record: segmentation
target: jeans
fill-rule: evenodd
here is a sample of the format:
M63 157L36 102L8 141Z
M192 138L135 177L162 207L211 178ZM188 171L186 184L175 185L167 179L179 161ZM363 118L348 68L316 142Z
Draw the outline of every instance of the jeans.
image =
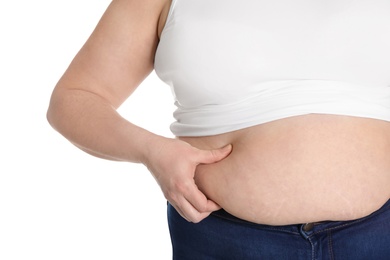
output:
M306 260L313 259L368 260L390 260L390 199L385 205L375 212L368 216L360 219L349 221L327 221L315 223L299 224L280 226L273 226L257 224L236 218L223 210L216 211L199 223L191 223L182 218L170 204L168 204L168 221L173 249L173 260L204 260L213 259L230 260L249 259Z

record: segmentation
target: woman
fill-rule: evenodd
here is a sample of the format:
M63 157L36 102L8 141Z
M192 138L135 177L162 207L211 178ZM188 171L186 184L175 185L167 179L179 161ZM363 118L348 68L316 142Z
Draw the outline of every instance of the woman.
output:
M168 212L174 259L390 259L390 249L390 108L390 2L386 0L337 1L281 0L272 1L194 0L113 0L91 36L76 56L54 89L48 111L48 119L51 125L77 146L90 154L107 159L140 163L148 167L169 202ZM171 129L177 138L173 139L158 136L130 123L115 111L154 68L161 79L172 87L177 107Z

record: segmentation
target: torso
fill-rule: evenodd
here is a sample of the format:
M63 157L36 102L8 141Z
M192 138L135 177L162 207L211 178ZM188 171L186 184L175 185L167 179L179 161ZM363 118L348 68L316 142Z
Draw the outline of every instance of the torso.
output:
M226 159L216 164L199 166L196 176L196 183L205 194L224 208L228 212L240 218L257 223L278 225L285 224L313 222L327 220L349 220L366 216L381 207L390 197L390 123L384 121L344 116L320 115L313 114L280 120L225 134L208 137L194 137L180 138L192 145L204 149L211 149L221 147L229 143L233 144L233 151Z
M177 137L196 147L204 149L218 148L230 143L234 146L232 153L223 161L209 165L199 165L195 177L196 183L204 193L230 213L240 218L256 223L277 225L312 222L327 220L349 220L366 216L381 207L390 197L390 123L382 120L340 115L310 114L290 117L261 124L222 134L198 137ZM327 72L335 73L340 70L329 65L328 71L309 66L311 72L302 70L302 76L317 73L323 78ZM170 1L168 1L159 23L164 23L168 12ZM351 71L351 77L360 74L355 71ZM377 78L384 77L378 73ZM159 26L160 34L163 27ZM340 55L346 52L340 50ZM325 54L323 59L327 59Z

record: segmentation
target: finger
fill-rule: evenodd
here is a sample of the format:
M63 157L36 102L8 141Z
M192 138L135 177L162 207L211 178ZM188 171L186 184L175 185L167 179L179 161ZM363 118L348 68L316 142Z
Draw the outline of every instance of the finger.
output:
M230 144L219 149L207 150L201 150L201 153L199 154L198 161L200 163L207 164L214 163L223 159L229 155L232 150L232 145Z
M222 208L221 207L221 206L216 203L213 201L208 199L207 202L207 210L206 210L207 212L212 211L210 212L215 211L216 211Z
M205 218L209 216L212 212L221 209L219 205L214 202L210 200L207 200L207 206L208 210L201 212L196 209L192 204L192 203L187 200L183 197L183 199L180 203L176 204L172 204L179 214L185 219L189 222L197 223L201 221Z
M191 222L189 218L184 213L177 205L173 204L171 204L179 214L179 215L189 222Z
M198 223L210 215L213 211L203 212L199 212L189 203L187 203L183 210L182 208L181 211L185 219L190 222L194 223Z
M205 195L205 194L200 191L194 181L192 184L188 186L186 191L183 194L184 198L188 201L197 212L202 213L209 213L213 211L219 210L221 207L217 204L211 200L208 199Z
M171 198L170 201L171 204L183 218L190 222L196 223L200 221L206 217L212 212L220 209L219 205L212 201L207 199L205 195L201 192L200 192L195 183L192 183L187 185L185 190L182 191L180 196L174 196L177 198Z
M176 204L171 203L172 205L176 210L183 218L189 222L197 223L204 219L204 218L208 216L208 214L198 212L192 205L193 204L189 203L183 196L183 199L179 202Z

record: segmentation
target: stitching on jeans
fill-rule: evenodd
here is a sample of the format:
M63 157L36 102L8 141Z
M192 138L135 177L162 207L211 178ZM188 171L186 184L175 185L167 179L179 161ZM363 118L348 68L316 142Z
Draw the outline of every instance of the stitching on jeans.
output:
M372 218L386 211L386 210L390 210L390 199L381 209L367 216L360 219L354 220L351 221L338 226L331 227L326 229L317 231L312 233L311 236L317 234L324 232L330 231L341 228L359 223Z
M312 250L311 251L312 256L312 260L315 260L315 253L314 244L311 239L312 238L308 237L308 241L310 242Z
M333 260L334 260L333 248L333 244L331 231L328 231L328 243L329 251L330 259Z
M310 235L312 236L316 234L317 234L330 231L341 228L355 224L359 223L367 219L364 218L362 219L357 220L347 223L337 226L328 228L314 232Z
M345 224L333 227L318 231L314 232L312 235L318 234L321 233L330 231L341 228L355 224L363 221L364 220L361 220L357 221L349 223L345 223Z
M233 216L231 216L235 218L230 218L219 214L217 213L213 213L215 214L211 214L211 216L225 220L233 223L245 225L253 228L267 230L272 231L276 231L288 233L296 235L300 235L300 233L285 229L281 228L277 228L267 227L265 226L259 227L258 224L243 220L240 219ZM312 234L308 235L308 239L313 236L320 233L333 231L333 230L341 228L359 223L368 219L370 219L381 213L382 213L387 210L390 209L390 199L381 209L363 218L351 221L338 226L336 226L313 232ZM321 222L317 223L321 225Z

